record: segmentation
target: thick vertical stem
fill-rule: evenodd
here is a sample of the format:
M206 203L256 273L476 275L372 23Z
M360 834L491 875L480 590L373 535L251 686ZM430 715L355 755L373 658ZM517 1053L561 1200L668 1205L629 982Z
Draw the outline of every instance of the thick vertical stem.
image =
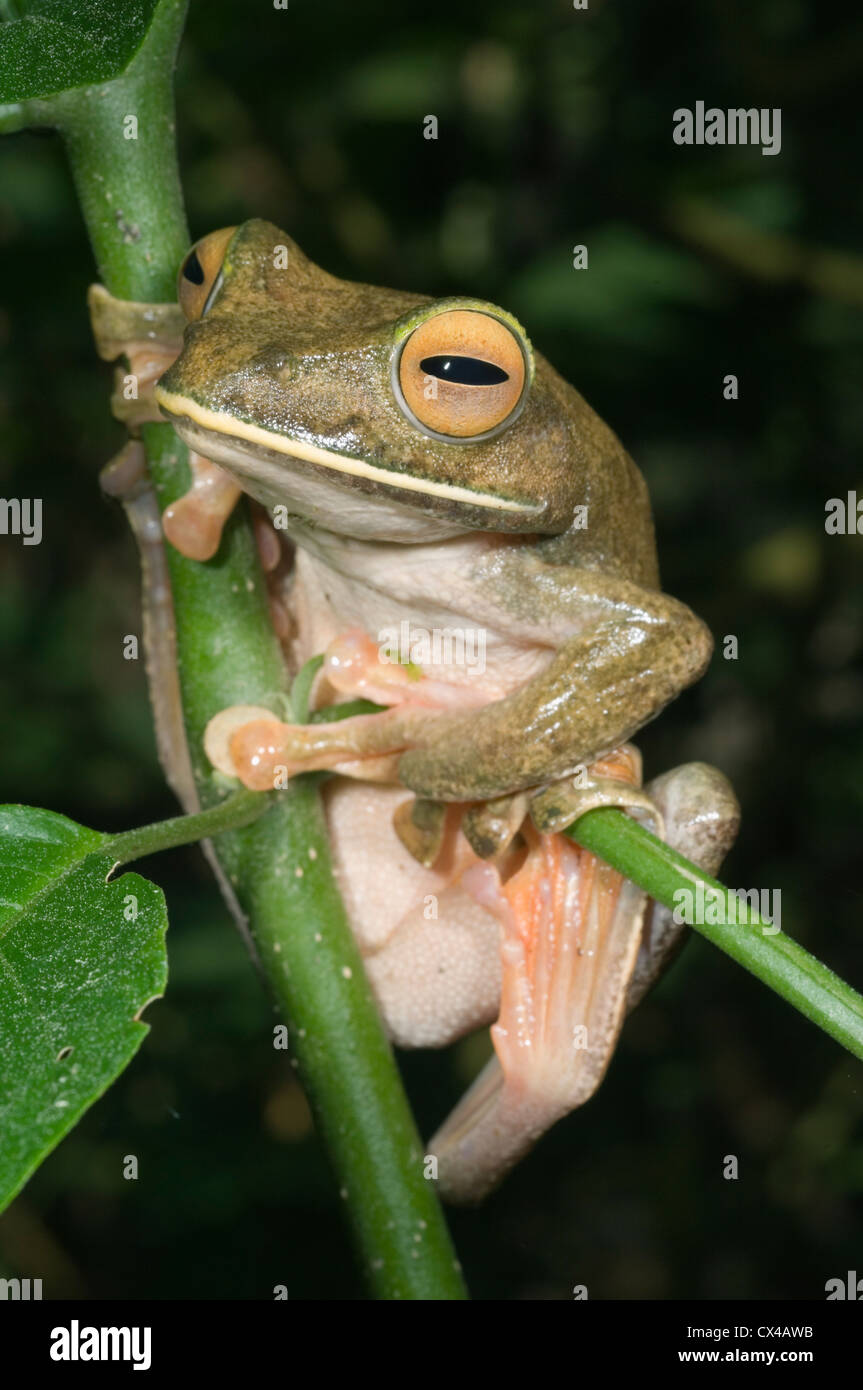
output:
M332 874L323 818L314 787L299 781L255 825L219 836L217 858L245 913L271 986L291 1025L290 1045L334 1166L370 1285L380 1298L457 1299L466 1296L433 1183L424 1179L420 1143ZM74 90L51 102L51 119L63 134L101 277L114 296L147 301L173 299L175 272L187 240L175 151L171 71L185 11L184 0L163 0L152 34L123 77L98 88ZM264 587L248 522L242 510L229 524L217 558L205 565L189 561L168 547L185 721L201 805L208 808L226 792L202 754L202 731L216 710L234 703L265 703L284 689L284 665L269 621ZM169 425L150 425L142 432L162 508L188 487L186 455Z

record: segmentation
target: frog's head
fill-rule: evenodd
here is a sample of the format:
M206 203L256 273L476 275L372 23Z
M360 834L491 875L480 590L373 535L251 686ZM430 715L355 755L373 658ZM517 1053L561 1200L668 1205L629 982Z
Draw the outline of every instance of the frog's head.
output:
M436 299L344 281L316 267L292 240L268 222L256 220L209 235L191 249L180 271L180 302L189 321L182 352L156 388L157 401L187 444L231 471L246 490L270 507L284 503L291 513L332 530L358 537L402 541L432 540L470 530L554 534L565 531L588 485L596 428L605 429L581 399L534 351L516 318L491 303L467 298Z

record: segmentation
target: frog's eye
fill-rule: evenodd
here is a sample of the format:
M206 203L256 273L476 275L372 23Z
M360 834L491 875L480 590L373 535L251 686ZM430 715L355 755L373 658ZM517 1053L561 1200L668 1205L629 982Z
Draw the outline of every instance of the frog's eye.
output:
M408 416L429 434L461 439L484 437L512 419L523 401L526 376L526 350L516 333L502 320L480 310L446 310L425 319L404 342L397 364L397 395Z
M221 229L202 238L188 252L181 266L178 278L178 298L180 306L187 320L195 320L203 316L222 267L226 249L236 230L236 226Z

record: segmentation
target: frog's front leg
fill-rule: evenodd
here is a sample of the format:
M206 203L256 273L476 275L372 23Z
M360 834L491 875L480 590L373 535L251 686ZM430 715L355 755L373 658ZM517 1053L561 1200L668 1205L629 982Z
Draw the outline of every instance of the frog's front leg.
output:
M668 596L602 572L548 564L531 555L512 561L506 610L491 611L497 620L558 648L545 670L513 693L478 710L443 714L424 733L421 745L405 753L399 765L400 780L422 797L438 800L481 800L552 781L622 744L703 673L713 648L709 630L687 607Z
M402 682L402 689L375 690L372 698L405 701L398 709L313 729L268 722L243 729L231 710L211 726L207 751L215 764L257 790L272 787L272 768L285 766L296 771L335 767L346 759L399 754L398 779L423 799L438 801L484 801L549 782L621 745L703 672L713 647L708 628L684 605L666 595L604 573L545 563L531 554L517 553L505 587L506 607L498 596L500 573L475 577L478 619L509 626L518 638L559 648L543 672L503 699L473 702L480 707L440 710L443 686L423 681L411 693L410 678L400 666L379 666L381 680ZM464 706L468 686L457 690L457 700ZM231 723L230 749L220 736Z
M604 1075L626 1012L643 996L681 932L666 909L645 899L643 892L561 835L544 835L528 830L531 843L527 861L512 879L496 888L490 866L480 866L490 881L484 902L495 907L503 927L503 981L500 1016L492 1032L496 1054L428 1146L438 1160L441 1191L450 1202L478 1202L558 1119L590 1098ZM664 840L710 873L716 872L736 833L740 811L729 783L714 769L695 763L665 775L645 788L664 824Z
M396 706L376 714L355 716L333 723L298 725L282 722L268 708L252 706L231 706L214 716L205 730L205 752L215 767L229 776L237 776L250 790L269 791L281 784L282 779L302 772L330 770L356 777L387 782L396 782L400 751L416 742L434 715L426 710L408 706Z
M340 696L369 698L389 707L377 713L348 717L337 721L299 725L282 722L270 711L262 707L230 706L213 717L205 732L205 749L212 763L227 775L236 776L251 790L271 790L285 774L331 769L351 776L389 782L398 781L398 761L405 749L421 744L436 727L440 707L455 700L476 702L485 698L481 693L461 690L410 671L398 663L381 662L376 644L360 629L351 629L329 645L321 674L326 688Z

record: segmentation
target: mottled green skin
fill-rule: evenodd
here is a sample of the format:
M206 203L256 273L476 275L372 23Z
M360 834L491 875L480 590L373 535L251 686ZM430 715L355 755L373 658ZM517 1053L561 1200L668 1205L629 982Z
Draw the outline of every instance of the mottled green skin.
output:
M393 397L390 374L393 351L432 300L425 296L342 281L316 266L288 236L270 223L257 220L241 225L231 243L223 266L224 286L203 319L187 326L183 352L159 384L161 388L238 419L399 473L451 484L542 507L528 516L470 508L463 503L411 493L411 504L474 529L560 535L570 529L575 506L589 506L590 528L554 549L559 559L578 553L581 562L607 567L651 586L658 582L650 507L643 479L616 437L569 384L538 354L524 409L512 425L494 438L477 442L444 442L426 436L407 419ZM342 475L344 486L374 495L385 491L379 484ZM480 300L457 299L441 301L459 308L495 308ZM288 247L288 267L275 269L274 247ZM391 497L404 502L405 493L394 489Z
M223 285L203 318L187 327L184 350L159 387L225 417L195 437L176 404L170 416L192 444L228 466L237 421L424 481L454 485L524 504L524 513L503 513L482 505L401 489L261 448L261 470L286 481L311 474L326 475L338 498L363 493L362 522L395 503L415 516L446 519L450 534L518 532L494 548L477 540L476 561L449 577L453 611L509 641L554 652L544 672L484 708L439 715L400 761L400 777L422 797L438 800L486 799L549 783L625 741L704 671L713 645L705 627L684 605L660 593L652 521L644 480L616 437L575 391L538 354L522 412L494 438L470 443L431 439L405 416L392 393L391 367L396 346L434 304L503 311L474 300L431 301L421 296L342 281L317 268L287 236L269 223L254 220L238 228L225 257ZM328 520L327 562L362 589L364 555L392 566L392 592L410 605L413 592L400 562L417 536L375 550L362 531L349 544L350 528L337 506ZM452 552L444 541L437 550L427 544L423 562L445 570ZM239 474L242 484L254 492L255 450ZM288 247L287 268L274 267L274 249ZM421 592L416 593L417 621L422 621Z

